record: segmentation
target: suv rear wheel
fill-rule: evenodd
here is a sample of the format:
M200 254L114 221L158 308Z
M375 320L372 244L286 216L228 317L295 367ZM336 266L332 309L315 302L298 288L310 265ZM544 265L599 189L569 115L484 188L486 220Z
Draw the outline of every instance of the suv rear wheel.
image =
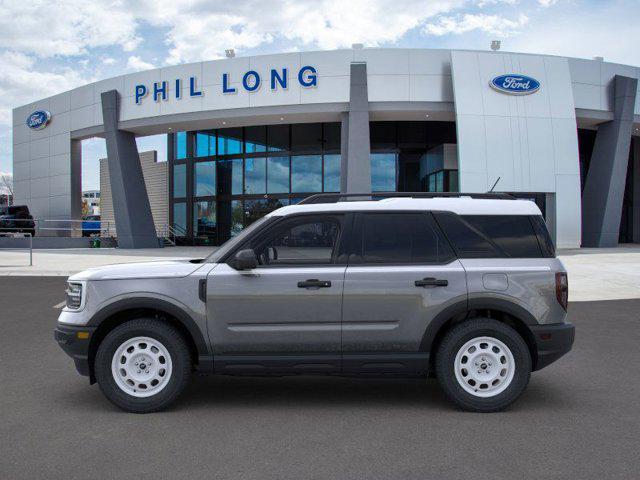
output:
M502 410L512 403L521 395L528 383L531 371L531 356L526 343L514 329L498 321L484 318L478 318L459 323L446 333L436 353L436 373L439 381L447 396L463 409L480 412L490 412Z
M135 413L147 413L164 409L175 400L185 387L189 379L192 365L188 346L181 333L172 326L158 319L142 318L126 322L108 333L99 346L95 361L95 372L98 383L104 395L114 404L124 410Z

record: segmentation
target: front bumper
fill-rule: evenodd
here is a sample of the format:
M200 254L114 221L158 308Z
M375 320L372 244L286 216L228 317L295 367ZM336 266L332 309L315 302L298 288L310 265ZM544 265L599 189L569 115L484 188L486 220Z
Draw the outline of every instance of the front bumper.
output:
M90 376L90 369L88 356L91 339L96 329L95 327L77 326L61 325L59 323L54 331L54 338L65 353L73 359L78 373L84 376Z
M569 323L556 324L533 326L531 328L536 346L537 355L537 359L535 363L534 370L539 370L549 365L570 351L574 342L575 334L575 328L573 324Z

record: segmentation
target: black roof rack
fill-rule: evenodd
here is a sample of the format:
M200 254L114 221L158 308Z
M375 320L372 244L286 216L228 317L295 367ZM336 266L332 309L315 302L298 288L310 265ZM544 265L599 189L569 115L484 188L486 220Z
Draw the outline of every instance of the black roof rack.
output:
M311 195L298 203L299 204L335 203L351 199L357 201L366 200L378 200L386 198L445 198L468 197L476 199L490 199L515 200L516 198L510 194L494 192L488 193L439 192L375 192L371 193L323 193Z

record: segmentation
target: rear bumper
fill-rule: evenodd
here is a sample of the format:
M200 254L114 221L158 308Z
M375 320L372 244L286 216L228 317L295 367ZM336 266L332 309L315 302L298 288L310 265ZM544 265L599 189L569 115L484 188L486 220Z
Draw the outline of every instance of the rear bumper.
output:
M54 337L58 344L66 354L70 356L74 361L78 373L84 376L90 376L90 370L88 356L91 339L95 331L95 327L77 326L70 326L58 324L54 332ZM80 338L85 336L88 338Z
M570 351L574 342L575 334L575 328L573 324L569 323L556 324L533 326L531 328L536 346L537 359L533 370L539 370L549 365Z

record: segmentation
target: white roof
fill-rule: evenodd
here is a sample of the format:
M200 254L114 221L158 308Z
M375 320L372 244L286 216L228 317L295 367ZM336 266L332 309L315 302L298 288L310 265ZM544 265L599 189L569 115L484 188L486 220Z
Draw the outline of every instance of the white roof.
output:
M477 199L464 197L414 198L390 198L374 201L345 201L334 203L318 203L286 206L271 212L269 216L283 216L296 213L317 212L370 211L405 211L409 210L422 211L448 211L463 215L541 215L540 210L534 202L526 200L490 199Z

